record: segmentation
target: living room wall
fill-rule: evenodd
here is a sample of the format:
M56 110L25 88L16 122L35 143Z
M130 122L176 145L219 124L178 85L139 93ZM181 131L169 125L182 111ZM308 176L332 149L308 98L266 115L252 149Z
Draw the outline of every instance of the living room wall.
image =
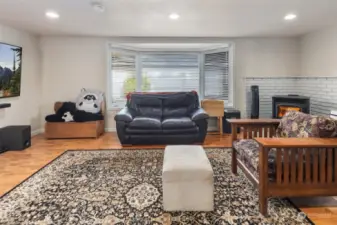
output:
M337 26L331 27L325 29L310 33L301 37L301 68L303 76L326 77L332 76L333 77L337 77L337 65L336 61L337 57Z
M39 44L38 37L29 33L4 26L0 24L0 42L16 45L23 47L22 71L21 84L21 96L10 98L0 99L0 103L11 103L12 105L10 108L0 109L0 127L11 125L32 125L32 133L38 133L41 127L40 104L41 88L40 59Z
M122 42L127 43L134 42L145 43L147 42L168 43L172 42L177 43L190 42L199 43L216 43L233 42L235 45L234 60L235 88L235 107L244 111L245 97L245 91L244 78L254 76L268 77L279 76L298 76L300 73L299 60L299 40L296 38L239 38L235 39L213 38L116 38L112 39L106 38L84 37L47 37L41 37L42 71L42 105L41 109L42 117L53 112L53 103L56 101L72 101L83 87L99 89L105 91L107 87L107 42ZM107 115L107 130L115 130L115 125L113 117L116 111L109 111Z
M337 104L336 100L337 96L337 66L336 62L337 54L337 27L331 27L309 33L300 37L300 56L301 72L299 77L273 77L267 78L252 77L246 78L246 90L247 96L250 96L250 85L259 85L260 89L260 117L271 117L271 113L272 95L300 94L311 98L311 114L329 115L332 110L337 110ZM246 97L246 115L250 115L250 97Z

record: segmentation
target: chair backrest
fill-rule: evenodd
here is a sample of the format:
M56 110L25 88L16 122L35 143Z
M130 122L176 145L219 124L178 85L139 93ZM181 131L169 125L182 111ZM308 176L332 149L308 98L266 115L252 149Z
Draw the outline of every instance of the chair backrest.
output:
M281 120L279 125L276 131L276 136L279 137L302 138L311 137L323 137L321 138L336 137L337 135L337 120L335 120L326 116L311 115L296 111L290 111L285 114Z

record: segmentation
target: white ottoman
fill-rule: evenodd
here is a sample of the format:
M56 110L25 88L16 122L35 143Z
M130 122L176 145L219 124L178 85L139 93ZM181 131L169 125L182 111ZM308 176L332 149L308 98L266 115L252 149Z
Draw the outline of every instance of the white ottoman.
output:
M167 146L165 150L162 176L163 188L163 203L165 211L213 211L213 206L214 191L213 182L213 170L204 150L201 146L193 145L179 145L177 146Z

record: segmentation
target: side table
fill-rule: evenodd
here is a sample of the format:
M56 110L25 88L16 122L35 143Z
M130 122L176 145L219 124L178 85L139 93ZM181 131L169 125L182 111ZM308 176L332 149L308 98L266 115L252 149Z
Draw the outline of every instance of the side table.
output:
M218 126L219 132L222 136L223 132L223 126L224 108L224 101L222 100L205 99L201 101L201 107L207 112L210 117L217 117L218 121Z

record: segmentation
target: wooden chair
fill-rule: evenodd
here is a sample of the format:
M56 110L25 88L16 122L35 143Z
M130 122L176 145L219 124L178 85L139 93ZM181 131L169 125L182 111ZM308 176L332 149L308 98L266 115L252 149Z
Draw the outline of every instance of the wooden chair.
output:
M233 143L240 139L239 135L244 139L254 139L258 144L258 166L257 173L252 172L251 168L248 168L247 164L238 153L233 144L232 155L232 172L236 175L238 165L246 175L259 190L259 209L261 214L267 215L267 201L268 197L284 197L307 196L332 196L337 195L337 138L272 138L279 123L279 120L273 119L229 119L232 127L232 137ZM276 170L274 176L270 177L270 163L268 158L272 152L276 156L274 165ZM238 135L237 130L240 126L242 134Z

